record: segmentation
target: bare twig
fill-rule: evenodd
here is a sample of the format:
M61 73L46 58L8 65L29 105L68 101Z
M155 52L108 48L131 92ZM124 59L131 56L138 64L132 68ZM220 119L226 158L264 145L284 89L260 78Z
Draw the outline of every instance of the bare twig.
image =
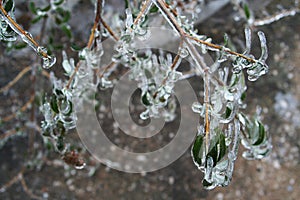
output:
M15 118L18 114L18 113L23 112L29 108L33 102L35 98L35 97L33 94L28 101L16 112L10 115L3 118L2 119L3 122L7 122Z
M28 187L23 176L23 173L21 173L19 177L20 177L19 179L23 188L23 189L28 196L32 199L42 200L43 198L40 197L34 194Z
M23 173L22 169L18 174L8 181L7 183L0 187L0 191L4 191L6 190L14 184L18 182L19 181L20 181L21 174Z
M114 32L108 24L104 21L102 17L101 16L100 20L105 29L109 32L112 37L117 41L119 40L119 38Z
M26 67L20 72L19 73L16 77L5 86L0 89L0 93L2 93L8 90L15 84L27 73L32 69L30 68L32 67L28 66Z

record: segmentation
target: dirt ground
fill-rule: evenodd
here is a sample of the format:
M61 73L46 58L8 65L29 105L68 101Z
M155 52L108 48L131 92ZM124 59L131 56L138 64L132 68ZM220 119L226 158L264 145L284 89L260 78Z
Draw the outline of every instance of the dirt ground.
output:
M200 200L224 200L229 199L252 200L297 200L300 196L300 82L300 15L299 14L259 28L267 35L269 50L269 57L268 62L270 69L269 73L254 83L248 83L247 102L247 113L253 113L259 104L262 108L263 121L267 126L272 137L273 149L271 155L262 160L248 161L242 158L243 147L239 149L240 154L236 162L233 179L230 185L224 188L217 188L211 191L203 190L201 182L203 175L195 166L192 161L189 150L174 163L158 171L142 174L130 174L111 169L102 164L97 165L93 159L89 159L86 168L82 170L77 170L64 164L56 153L48 152L42 144L40 135L36 135L36 147L42 154L36 152L35 159L37 168L25 170L24 178L29 189L34 195L46 199L65 200L76 199L104 199L137 200L141 199L152 200L183 200L187 199ZM30 157L27 153L28 147L28 136L24 136L15 138L6 142L0 149L0 187L18 174L20 170ZM201 33L205 33L217 41L222 41L223 33L227 33L234 39L243 37L243 28L236 29L240 24L232 19L230 6L226 6L208 20L200 24L198 28ZM30 94L28 89L30 85L29 74L6 94L0 94L0 109L1 117L7 115L27 101ZM1 46L0 65L1 70L0 81L1 88L23 68L31 63L35 55L24 57L20 60L20 55L5 54L3 45ZM4 192L0 192L0 199L7 200L21 200L31 199L20 182L16 182ZM19 121L13 121L0 127L1 135L10 127L17 126L22 123L22 115ZM88 14L93 13L93 7L86 5L86 12L83 8L82 12ZM48 87L46 80L40 80L42 86ZM109 131L111 126L108 121L105 125ZM168 142L170 138L161 137L164 142ZM192 84L197 85L197 80L191 79Z

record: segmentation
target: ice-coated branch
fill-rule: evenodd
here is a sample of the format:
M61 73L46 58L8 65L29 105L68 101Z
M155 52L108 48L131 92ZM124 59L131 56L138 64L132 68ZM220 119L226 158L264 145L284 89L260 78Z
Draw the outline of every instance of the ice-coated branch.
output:
M55 64L56 60L56 57L48 55L47 53L47 49L39 45L38 42L35 41L30 33L24 30L23 29L7 12L3 6L2 0L0 2L0 14L1 16L10 27L21 37L23 41L27 43L30 47L34 49L39 56L43 59L43 67L47 69L51 67Z

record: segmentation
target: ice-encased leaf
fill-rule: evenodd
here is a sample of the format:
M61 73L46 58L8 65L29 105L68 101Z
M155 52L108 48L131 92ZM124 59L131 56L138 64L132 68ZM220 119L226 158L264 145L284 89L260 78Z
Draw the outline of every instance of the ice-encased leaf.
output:
M203 155L205 143L204 145L204 136L202 135L198 135L195 140L192 147L191 151L193 160L195 164L196 164L199 169L202 164L202 160L204 155Z
M255 117L253 119L249 119L248 117L243 114L239 114L238 118L241 123L244 134L242 138L242 142L243 146L247 149L243 154L243 157L250 160L255 159L260 159L268 155L270 152L272 148L271 139L263 124Z

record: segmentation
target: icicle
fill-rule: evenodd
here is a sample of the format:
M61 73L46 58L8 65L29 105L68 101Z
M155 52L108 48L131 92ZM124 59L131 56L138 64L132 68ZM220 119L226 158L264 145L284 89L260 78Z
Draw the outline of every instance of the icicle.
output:
M251 43L252 39L251 34L251 29L248 27L246 27L245 30L246 47L246 50L245 54L246 54L250 53L251 49Z
M259 60L264 61L266 61L267 57L268 59L268 54L267 43L265 35L262 31L259 31L258 34L260 40L261 46L262 53L261 51L261 58L260 56Z

